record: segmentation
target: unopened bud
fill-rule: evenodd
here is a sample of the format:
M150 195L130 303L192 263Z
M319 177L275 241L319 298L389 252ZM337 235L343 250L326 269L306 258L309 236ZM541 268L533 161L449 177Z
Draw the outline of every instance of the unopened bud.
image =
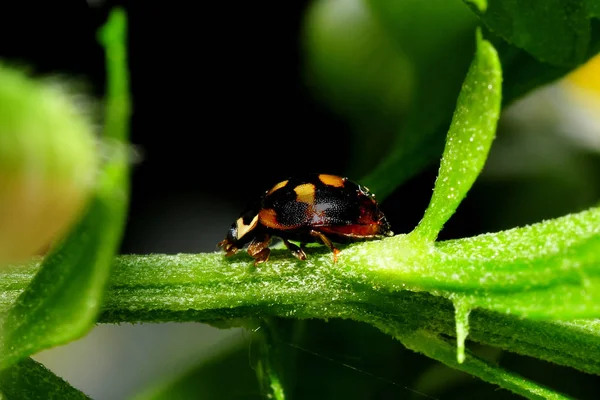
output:
M0 265L25 261L46 247L54 240L65 233L81 213L93 188L96 177L98 158L92 124L66 90L55 82L51 84L34 80L19 70L0 64Z

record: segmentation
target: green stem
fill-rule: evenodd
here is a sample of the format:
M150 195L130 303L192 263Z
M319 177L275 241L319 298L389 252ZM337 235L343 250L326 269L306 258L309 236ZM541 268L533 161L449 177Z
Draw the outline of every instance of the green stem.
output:
M456 360L456 352L454 346L446 341L427 332L423 332L419 331L412 334L399 336L398 339L408 348L418 352L422 353L431 358L436 359L448 365L478 377L485 381L496 384L515 393L522 395L530 399L568 399L568 397L561 395L555 391L536 384L476 357L469 353L466 354L466 359L463 363Z
M351 264L340 262L334 266L329 253L311 254L308 262L300 265L284 251L273 251L273 262L255 271L246 256L237 256L228 261L220 254L181 255L121 256L115 260L114 271L100 319L103 323L187 321L220 322L233 319L272 316L302 318L348 318L378 326L382 318L392 318L409 332L423 330L455 336L454 309L452 301L440 296L383 286L384 278L374 284L358 278ZM589 321L558 322L526 319L476 308L470 315L469 335L472 340L579 369L591 373L600 374L600 325ZM0 310L9 307L17 296L26 286L37 269L37 264L6 270L0 280L0 290L4 295L0 300ZM375 275L382 271L370 271Z
M271 398L275 400L285 400L285 394L283 382L281 375L282 369L281 357L279 345L277 321L272 318L266 318L262 320L260 332L258 332L261 336L260 344L262 356L260 362L261 368L257 369L258 378L264 393L267 398Z

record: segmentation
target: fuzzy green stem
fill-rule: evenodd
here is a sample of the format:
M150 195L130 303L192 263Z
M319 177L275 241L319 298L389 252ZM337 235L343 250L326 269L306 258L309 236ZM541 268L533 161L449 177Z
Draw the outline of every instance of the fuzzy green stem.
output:
M587 297L588 305L574 294L585 291L597 293L599 262L598 208L581 213L516 230L450 242L440 242L433 248L415 246L400 237L355 245L344 249L337 264L332 264L330 253L324 249L311 250L307 262L300 262L283 250L274 250L270 262L255 270L249 257L242 254L226 259L222 254L121 256L116 259L100 322L116 323L121 322L203 321L215 323L237 318L274 316L300 318L348 318L378 326L382 318L391 316L409 332L421 330L455 336L453 299L459 291L475 307L470 316L469 336L472 340L569 366L591 373L600 374L600 324L587 321L558 322L550 320L600 316L594 296ZM0 280L0 310L7 308L29 281L37 269L37 264L6 270ZM548 301L558 292L571 292L558 306ZM533 299L531 304L515 307L513 298L522 299ZM533 319L519 318L519 312L537 317ZM581 274L588 276L586 287L581 284ZM486 285L477 285L487 276L491 281ZM567 268L569 261L577 263L577 269ZM472 248L478 249L476 258Z

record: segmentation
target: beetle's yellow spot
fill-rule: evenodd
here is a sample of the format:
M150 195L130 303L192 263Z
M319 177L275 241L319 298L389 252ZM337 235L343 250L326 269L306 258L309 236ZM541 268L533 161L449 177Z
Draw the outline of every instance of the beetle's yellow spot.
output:
M240 239L247 234L247 233L255 228L258 222L258 217L259 219L258 213L247 226L243 221L243 217L241 217L236 221L237 229L237 237L238 241Z
M294 190L297 195L297 201L306 203L310 205L314 204L315 197L315 193L316 189L314 185L310 183L304 183L306 184L299 185L294 188Z
M286 186L289 181L290 180L285 180L283 181L278 183L270 189L267 193L267 195L271 195L274 192Z
M326 185L330 186L339 187L343 187L345 182L344 178L338 176L325 174L320 174L318 177L320 181Z

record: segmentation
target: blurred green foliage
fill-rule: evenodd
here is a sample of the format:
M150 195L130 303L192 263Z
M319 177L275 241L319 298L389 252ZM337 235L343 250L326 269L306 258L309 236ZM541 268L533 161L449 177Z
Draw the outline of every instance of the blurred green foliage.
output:
M0 397L8 399L19 399L38 400L53 399L76 400L86 400L90 398L71 386L66 382L51 372L41 364L30 358L25 358L0 373Z
M41 350L68 342L83 336L91 329L99 313L114 257L117 252L124 226L128 201L129 176L126 156L121 150L104 164L93 196L84 215L67 237L61 240L45 258L39 272L13 305L0 319L0 369L4 369L18 361ZM123 143L127 142L128 112L129 94L127 84L114 90L115 79L123 79L123 75L113 74L109 83L109 97L118 99L108 103L105 130L112 133L105 135ZM115 59L111 43L123 44L126 30L125 13L118 9L111 16L104 31L111 64L117 61L119 71L127 71L123 58L124 48L119 48L116 54L122 53L120 58ZM33 87L27 90L37 90Z
M555 1L551 7L543 1L523 4L498 0L490 1L486 11L477 11L478 3L470 2L435 0L424 2L417 0L402 1L380 0L314 0L307 14L305 28L305 66L307 78L317 98L349 121L354 132L352 162L348 175L364 177L363 182L382 198L387 196L402 182L410 178L439 158L459 90L474 51L472 33L479 23L484 29L484 36L493 43L499 53L503 70L503 103L508 105L533 89L560 78L599 52L598 39L591 28L595 17L593 1ZM538 55L550 53L556 56L547 58ZM377 180L378 176L386 176L388 180ZM390 80L390 74L396 74L395 80ZM556 51L557 45L565 46Z

